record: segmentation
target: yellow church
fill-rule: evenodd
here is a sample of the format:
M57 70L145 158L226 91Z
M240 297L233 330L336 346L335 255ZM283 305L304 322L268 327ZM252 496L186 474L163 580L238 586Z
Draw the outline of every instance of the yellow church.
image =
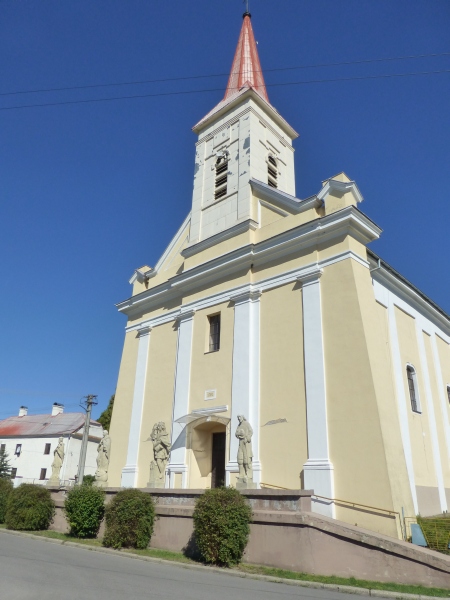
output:
M269 102L249 13L245 13L224 99L192 128L197 136L192 209L155 266L137 268L131 279L132 295L117 306L128 318L111 428L110 486L203 489L223 485L247 488L313 489L313 511L345 521L355 521L350 502L408 515L434 515L447 511L450 501L450 316L367 247L381 235L381 229L359 209L364 198L356 183L342 172L323 181L314 197L296 198L293 142L298 134ZM377 528L370 509L359 516L361 526Z

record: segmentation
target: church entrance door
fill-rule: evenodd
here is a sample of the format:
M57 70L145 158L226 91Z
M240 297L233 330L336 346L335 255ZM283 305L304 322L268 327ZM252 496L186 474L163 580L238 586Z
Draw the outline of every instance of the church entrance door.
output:
M225 485L225 473L226 451L226 433L224 432L212 433L212 458L211 481L211 488L217 488Z

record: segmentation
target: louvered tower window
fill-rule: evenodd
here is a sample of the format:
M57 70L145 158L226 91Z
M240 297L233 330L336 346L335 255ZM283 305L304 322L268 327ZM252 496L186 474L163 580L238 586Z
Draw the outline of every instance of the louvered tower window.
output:
M217 158L215 168L215 196L214 196L216 200L226 196L227 192L228 165L228 156L221 156Z
M278 173L277 160L272 155L268 155L268 185L272 187L277 188L278 186Z
M406 369L407 373L407 379L410 398L412 412L420 413L421 409L420 405L417 385L417 381L415 369L409 364Z

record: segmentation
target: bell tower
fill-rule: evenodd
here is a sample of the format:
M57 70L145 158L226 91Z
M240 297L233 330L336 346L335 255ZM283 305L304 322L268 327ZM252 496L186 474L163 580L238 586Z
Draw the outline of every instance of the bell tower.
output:
M268 96L252 26L250 12L243 14L243 22L224 98L192 129L198 136L196 148L194 180L189 247L209 238L232 229L243 231L246 227L254 229L259 226L258 207L252 196L251 180L256 180L294 196L295 192L294 151L292 143L298 135L269 102Z

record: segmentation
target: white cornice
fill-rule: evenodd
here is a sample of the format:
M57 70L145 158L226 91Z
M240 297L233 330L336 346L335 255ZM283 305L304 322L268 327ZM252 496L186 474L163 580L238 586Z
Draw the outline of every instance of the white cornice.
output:
M342 182L335 179L329 179L325 184L317 196L321 200L325 200L327 195L333 192L338 195L342 195L346 193L352 193L353 196L356 202L359 203L363 201L363 197L355 181Z
M228 289L196 300L176 309L127 327L126 332L138 331L142 328L154 327L177 320L183 315L187 315L192 311L198 311L225 303L248 300L257 301L262 293L271 289L297 281L302 284L307 284L321 275L324 268L336 263L346 260L354 260L366 268L370 267L369 263L352 251L344 251L316 263L312 263L281 274L273 276L252 284L246 284Z
M130 284L133 284L137 279L140 283L153 277L158 273L161 266L166 259L172 251L175 246L179 241L184 231L188 225L191 217L191 212L189 212L183 223L158 261L155 267L145 271L141 269L136 269L133 275L129 281Z
M198 134L213 122L221 118L225 113L235 109L237 105L251 99L276 122L279 127L292 139L296 139L299 135L278 112L272 105L265 100L256 92L251 88L243 88L226 102L221 102L191 129Z
M374 281L381 285L375 288L375 296L377 301L385 306L389 305L385 296L383 290L387 290L393 293L398 300L393 302L402 310L414 318L419 314L440 330L435 332L440 335L445 342L450 345L450 319L448 315L411 284L382 261L376 262L373 256L371 257L372 267L371 273ZM431 329L428 333L432 333Z
M251 229L255 230L258 224L251 219L246 219L230 228L216 234L206 239L191 245L189 245L181 252L182 256L186 258L194 255L210 247L247 231Z
M252 264L257 267L320 243L326 242L343 235L349 235L364 244L379 238L381 230L376 225L355 207L351 206L334 213L299 226L257 244L250 243L233 251L185 271L162 284L132 297L116 305L119 311L129 315L141 314L170 299L181 296L186 292L241 270L250 268Z
M297 198L270 186L256 179L250 179L250 183L253 192L257 197L270 202L282 208L287 209L296 213L300 213L314 207L318 208L324 203L315 195L303 200Z

